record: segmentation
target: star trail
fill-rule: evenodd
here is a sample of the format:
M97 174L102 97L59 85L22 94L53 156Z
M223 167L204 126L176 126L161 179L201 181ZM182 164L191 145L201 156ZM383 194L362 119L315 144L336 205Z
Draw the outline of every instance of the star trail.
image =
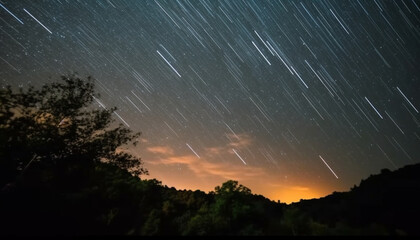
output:
M166 185L178 188L209 191L226 180L233 179L270 199L290 202L305 198L320 197L335 191L345 191L362 179L385 168L392 169L419 162L420 154L420 0L387 0L311 1L307 0L215 1L148 0L140 1L109 0L97 1L56 0L52 1L0 0L0 85L17 87L38 86L58 79L60 75L76 72L81 76L93 76L100 96L93 99L95 106L104 108L116 106L115 121L141 133L140 144L126 150L141 157L151 174L146 178L157 178Z

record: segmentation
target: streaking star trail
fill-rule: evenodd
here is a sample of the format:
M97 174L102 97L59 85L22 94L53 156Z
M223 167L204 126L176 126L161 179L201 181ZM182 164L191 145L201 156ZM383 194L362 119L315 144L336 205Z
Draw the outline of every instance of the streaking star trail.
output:
M248 165L246 163L241 156L237 153L235 149L232 149L232 150L235 154L244 164L244 165Z
M325 161L322 157L322 156L319 155L319 157L328 168L338 180L338 177L335 173L331 168Z

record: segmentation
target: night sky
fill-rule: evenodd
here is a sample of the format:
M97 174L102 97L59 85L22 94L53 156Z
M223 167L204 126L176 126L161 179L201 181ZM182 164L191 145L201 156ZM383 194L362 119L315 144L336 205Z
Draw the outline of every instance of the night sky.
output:
M302 198L322 197L335 191L347 191L361 180L386 168L393 170L420 161L420 0L282 1L174 1L112 0L102 1L48 0L0 0L0 86L37 86L58 80L60 75L76 72L81 76L93 75L101 97L95 100L95 108L116 106L115 119L133 130L142 132L139 146L127 149L132 153L140 155L150 173L149 178L157 178L166 185L178 188L209 191L229 179L237 180L255 193L284 202L298 201Z

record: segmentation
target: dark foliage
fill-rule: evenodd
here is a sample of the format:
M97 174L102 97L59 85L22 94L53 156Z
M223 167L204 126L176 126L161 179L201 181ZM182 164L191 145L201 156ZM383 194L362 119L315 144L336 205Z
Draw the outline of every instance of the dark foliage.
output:
M334 193L321 199L307 200L302 201L292 205L298 208L316 221L325 224L330 228L332 234L362 234L407 235L418 235L420 232L416 219L420 214L420 174L420 164L405 166L405 167L393 172L387 169L383 169L379 175L371 175L367 180L362 180L359 186L355 186L350 192Z
M75 76L63 76L61 82L44 85L39 91L31 87L27 90L19 89L19 93L14 93L10 87L0 90L0 186L15 181L17 177L21 175L29 168L40 168L57 171L61 171L64 177L69 171L78 172L91 169L94 164L102 161L128 170L134 174L146 173L146 170L142 168L140 159L124 153L116 151L119 146L126 144L136 139L140 134L133 134L121 125L111 129L113 109L91 110L90 106L94 98L94 86L93 81L90 77L85 81Z
M9 88L0 91L0 235L106 235L110 234L125 235L381 235L418 235L417 218L420 213L419 203L420 181L420 164L406 167L394 172L383 170L380 175L371 176L349 192L333 194L320 199L306 200L290 205L273 202L259 195L252 194L251 190L235 181L230 180L215 188L215 192L210 192L178 190L164 186L157 180L140 180L137 175L146 172L138 158L116 150L120 146L135 140L138 134L133 134L122 126L113 126L111 119L114 109L94 110L90 105L94 99L93 81L84 81L74 76L64 77L62 82L46 85L40 90L30 89L16 93Z

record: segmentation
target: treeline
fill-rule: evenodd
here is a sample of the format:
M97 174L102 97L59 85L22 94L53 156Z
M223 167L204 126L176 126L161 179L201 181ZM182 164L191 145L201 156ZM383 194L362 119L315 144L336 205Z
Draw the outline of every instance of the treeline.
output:
M67 179L76 183L64 186L56 181L48 182L32 178L30 182L21 182L7 190L2 192L1 212L2 226L2 234L32 235L47 234L81 235L90 234L101 235L106 234L133 235L255 235L279 233L279 228L284 227L284 233L288 234L287 227L282 226L279 216L282 216L283 205L275 203L261 196L253 195L235 181L229 181L223 184L216 192L208 194L200 191L179 191L175 189L162 186L158 180L140 180L125 171L113 166L99 163L88 175L78 179Z
M227 181L213 192L207 194L201 191L182 191L164 186L157 180L141 180L122 169L108 164L98 163L87 175L68 176L67 182L72 184L65 184L52 177L29 175L1 192L1 235L106 235L110 234L123 235L415 235L419 234L416 218L419 212L418 202L419 182L418 172L420 165L409 166L393 173L384 173L369 178L350 192L333 194L321 199L306 200L290 205L271 201L259 195L252 194L249 189L233 181ZM404 188L399 182L412 182ZM398 179L395 175L400 175L404 179ZM394 186L386 184L393 181ZM394 190L386 191L387 187ZM403 170L408 170L409 176ZM370 186L364 184L371 182Z

